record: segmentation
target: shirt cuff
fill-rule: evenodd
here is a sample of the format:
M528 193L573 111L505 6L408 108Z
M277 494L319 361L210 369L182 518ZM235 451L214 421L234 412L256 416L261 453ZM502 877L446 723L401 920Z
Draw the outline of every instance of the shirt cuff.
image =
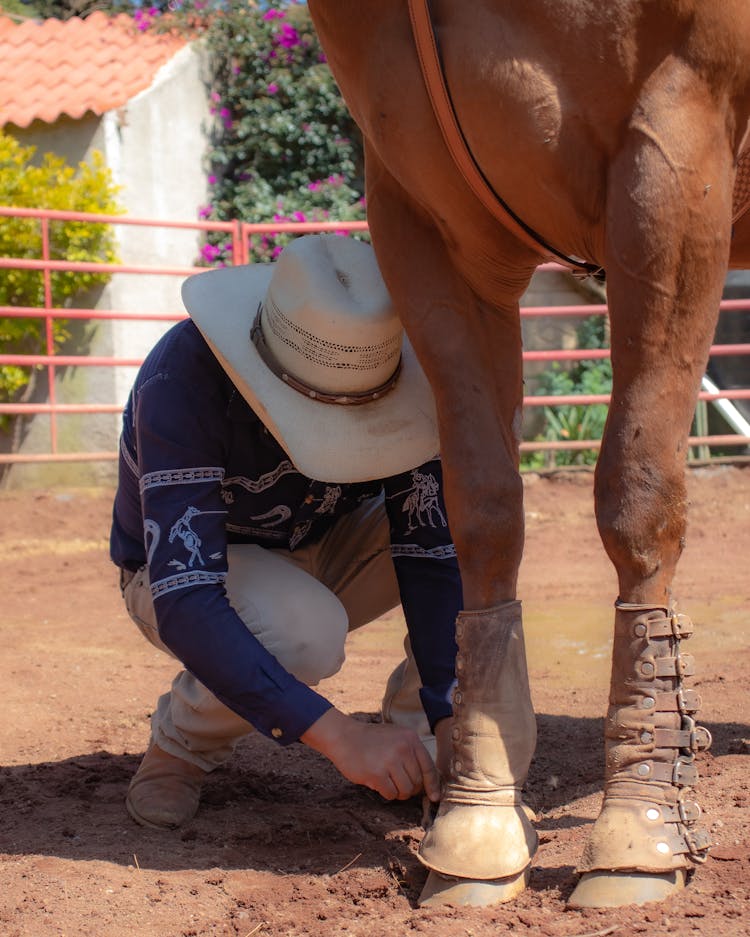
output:
M286 746L295 742L326 712L332 708L333 704L310 688L292 678L289 685L275 693L267 693L261 712L257 708L257 698L254 706L245 708L241 696L235 696L230 700L216 694L221 701L251 723L257 731L281 745Z
M455 685L455 680L449 684L439 687L434 686L422 687L419 692L422 703L432 732L434 733L436 724L442 719L453 716L452 698Z

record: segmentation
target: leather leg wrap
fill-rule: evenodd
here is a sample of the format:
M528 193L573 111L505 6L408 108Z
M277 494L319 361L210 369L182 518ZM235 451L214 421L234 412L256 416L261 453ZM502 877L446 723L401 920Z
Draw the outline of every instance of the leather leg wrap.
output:
M695 672L693 659L681 651L682 642L693 634L690 619L666 608L616 603L616 611L610 701L605 730L606 748L606 783L602 810L593 828L578 871L634 871L660 873L686 868L705 859L709 843L708 834L695 828L701 809L687 798L687 788L696 782L695 752L709 748L712 739L707 729L696 725L694 717L701 704L695 691L683 689L683 678Z
M449 774L435 822L420 845L419 858L429 868L444 875L470 879L491 880L518 874L531 862L538 840L522 806L521 791L536 744L536 725L528 684L520 602L513 601L488 610L459 613L456 625L458 652L456 660L457 686L454 694L453 751Z

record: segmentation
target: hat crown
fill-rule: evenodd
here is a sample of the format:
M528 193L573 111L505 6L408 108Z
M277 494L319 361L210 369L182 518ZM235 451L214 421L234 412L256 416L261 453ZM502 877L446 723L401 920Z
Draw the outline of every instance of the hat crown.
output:
M348 237L328 236L296 239L284 249L276 263L261 311L260 325L266 347L280 369L302 384L325 394L364 394L386 383L393 375L399 363L403 333L371 247Z

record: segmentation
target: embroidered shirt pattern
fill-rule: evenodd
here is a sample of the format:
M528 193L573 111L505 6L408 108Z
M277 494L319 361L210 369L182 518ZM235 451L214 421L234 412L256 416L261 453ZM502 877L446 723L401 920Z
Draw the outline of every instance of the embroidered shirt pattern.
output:
M463 603L457 564L442 499L442 476L439 460L390 478L343 485L304 477L232 384L189 318L170 329L143 363L123 415L119 476L110 542L111 557L117 565L135 571L147 564L161 639L192 673L225 703L267 735L280 727L284 744L296 739L331 705L291 676L248 630L226 598L227 546L237 542L293 550L323 538L341 518L368 500L383 496L402 602L420 672L427 675L421 696L430 719L444 718L455 653L454 620Z

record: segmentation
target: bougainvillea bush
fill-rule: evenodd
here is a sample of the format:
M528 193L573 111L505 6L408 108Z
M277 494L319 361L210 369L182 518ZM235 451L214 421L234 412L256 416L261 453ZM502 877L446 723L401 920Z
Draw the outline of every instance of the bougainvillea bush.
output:
M305 4L278 0L260 5L237 2L216 5L194 0L163 16L157 7L143 9L139 21L145 28L172 28L176 17L192 34L199 33L205 47L212 122L207 170L210 198L201 215L211 220L280 221L364 220L362 141L328 67ZM212 235L203 247L203 262L213 265L231 261L231 247L220 236ZM255 238L252 259L265 260L275 257L288 237Z

